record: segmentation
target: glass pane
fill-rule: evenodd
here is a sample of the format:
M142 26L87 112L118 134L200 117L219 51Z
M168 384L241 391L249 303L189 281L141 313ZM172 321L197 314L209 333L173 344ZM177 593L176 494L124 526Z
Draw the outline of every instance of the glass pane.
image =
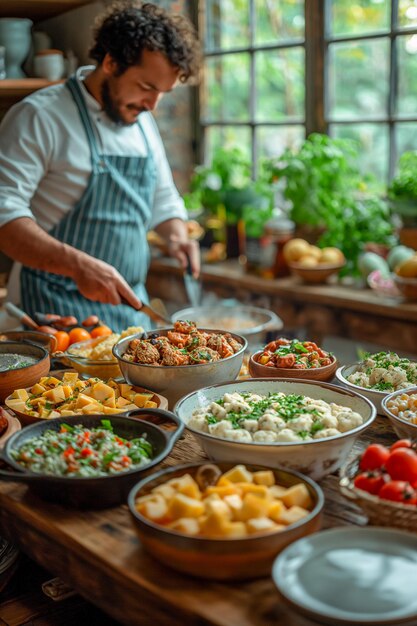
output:
M412 150L417 150L417 125L414 121L413 123L400 123L396 124L395 128L396 138L396 145L397 151L396 158L397 162L400 157L404 152Z
M339 36L344 35L369 33L377 31L386 30L390 28L390 0L329 0L329 18L328 31L330 36Z
M215 150L219 148L230 148L239 147L247 159L251 159L251 132L250 127L230 126L224 127L214 126L206 127L204 140L205 138L204 163L210 163Z
M359 143L359 165L361 170L364 175L370 174L376 180L369 180L369 188L383 191L385 187L388 175L389 151L389 133L387 124L351 124L347 125L339 124L332 124L329 129L331 136L338 138L346 138L354 140Z
M305 52L303 47L292 48L255 53L255 73L257 81L255 117L257 121L278 121L289 117L304 119L305 101Z
M417 74L417 35L397 37L398 63L398 90L397 113L400 115L413 115L417 114L417 84L415 78Z
M356 43L331 44L329 51L329 96L328 109L331 119L354 119L358 117L387 116L389 81L389 38L383 38Z
M249 54L241 53L206 58L205 86L202 105L204 117L209 120L232 120L245 121L249 120Z
M238 47L248 46L250 42L249 27L249 0L206 0L205 4L205 12L206 32L205 45L207 50L220 49L227 49Z
M274 43L296 38L304 37L305 20L304 13L304 0L282 0L278 2L275 0L255 0L255 9L256 13L255 28L255 42L257 45Z
M417 3L413 0L399 0L398 18L398 22L401 27L413 27L417 26Z
M286 148L298 149L305 138L305 129L302 125L298 126L258 127L256 131L257 157L259 161L265 158L279 157Z

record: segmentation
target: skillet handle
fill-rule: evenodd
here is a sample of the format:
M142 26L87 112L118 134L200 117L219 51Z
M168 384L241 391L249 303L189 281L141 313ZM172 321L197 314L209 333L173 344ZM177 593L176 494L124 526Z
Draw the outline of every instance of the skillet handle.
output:
M149 422L162 427L167 421L171 423L171 428L163 428L171 445L171 448L181 435L184 429L184 423L173 413L164 409L144 408L129 411L123 414L124 416L141 418L141 414L145 417L147 415L155 416L156 420L148 420ZM172 428L172 421L176 427L174 431Z

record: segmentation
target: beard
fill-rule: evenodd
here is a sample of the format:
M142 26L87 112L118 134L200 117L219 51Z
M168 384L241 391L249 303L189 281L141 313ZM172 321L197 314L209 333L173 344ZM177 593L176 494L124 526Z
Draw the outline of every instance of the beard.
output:
M109 119L119 126L131 126L135 124L137 120L133 120L132 122L127 122L122 116L120 112L120 108L117 104L111 93L109 82L110 81L106 80L101 84L101 95L103 104L103 108ZM145 108L138 109L135 107L128 105L127 104L127 108L131 108L136 110L139 114L145 111Z

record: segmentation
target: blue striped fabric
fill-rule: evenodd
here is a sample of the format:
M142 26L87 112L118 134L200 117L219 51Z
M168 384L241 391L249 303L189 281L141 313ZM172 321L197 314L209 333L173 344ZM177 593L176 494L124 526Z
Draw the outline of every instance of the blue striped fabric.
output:
M96 135L77 80L72 76L66 83L77 105L90 149L92 162L92 172L86 189L80 200L68 214L48 233L57 239L108 263L115 267L130 285L140 299L148 301L144 285L149 265L149 251L146 234L149 227L156 183L156 169L147 138L138 119L138 123L143 135L147 150L146 157L129 157L100 154ZM96 314L115 331L119 331L131 325L141 325L149 327L149 318L125 305L114 306L90 301L83 297L72 280L66 277L24 267L21 273L21 299L24 310L33 315L36 311L56 313L62 315L75 315L80 321L91 314Z

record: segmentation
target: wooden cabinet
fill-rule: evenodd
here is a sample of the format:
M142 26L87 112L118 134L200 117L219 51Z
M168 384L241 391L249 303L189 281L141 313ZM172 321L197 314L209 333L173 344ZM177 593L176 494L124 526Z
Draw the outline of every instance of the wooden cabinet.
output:
M68 11L90 3L93 0L0 0L0 17L25 17L33 20L36 25L37 21L45 20ZM34 91L52 84L51 82L45 79L29 78L13 79L0 80L0 118L10 106Z

